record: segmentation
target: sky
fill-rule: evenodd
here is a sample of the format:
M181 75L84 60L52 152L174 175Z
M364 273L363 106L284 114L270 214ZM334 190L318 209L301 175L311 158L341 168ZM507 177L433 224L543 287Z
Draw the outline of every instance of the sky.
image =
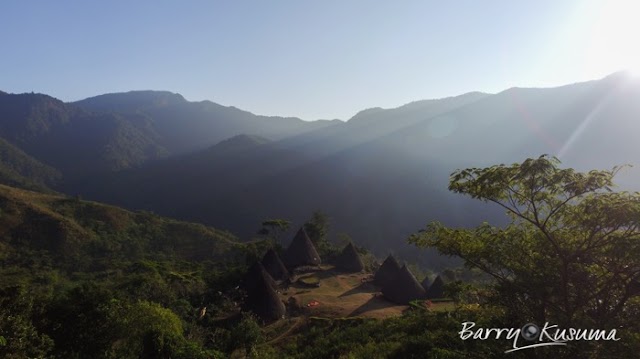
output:
M393 108L417 100L447 97L474 91L494 93L513 87L549 87L600 78L623 69L640 69L640 20L640 1L550 0L523 1L469 0L435 1L354 1L334 0L312 1L179 1L175 0L93 1L3 0L0 5L0 90L13 93L34 92L45 93L65 101L73 101L105 93L135 90L166 90L179 93L191 101L209 100L264 115L296 116L306 120L327 119L348 119L359 111L371 107Z

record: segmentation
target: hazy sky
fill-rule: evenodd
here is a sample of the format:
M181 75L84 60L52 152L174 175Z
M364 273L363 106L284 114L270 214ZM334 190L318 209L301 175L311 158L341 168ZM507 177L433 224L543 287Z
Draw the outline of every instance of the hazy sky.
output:
M344 0L328 1L160 1L49 1L3 0L0 5L0 89L9 92L43 92L69 102L108 92L149 89L179 92L190 100L208 99L226 105L231 105L259 114L297 116L307 120L340 118L346 120L360 110L372 107L395 107L414 100L445 97L471 91L498 92L510 87L551 86L598 78L623 68L639 68L640 1L537 0L533 1L348 1Z

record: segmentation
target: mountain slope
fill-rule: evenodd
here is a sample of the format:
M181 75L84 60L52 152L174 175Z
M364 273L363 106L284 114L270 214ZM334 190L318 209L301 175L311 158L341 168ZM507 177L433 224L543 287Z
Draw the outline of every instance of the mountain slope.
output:
M253 161L255 154L260 152L272 142L260 136L238 135L196 153L178 156L155 162L133 169L103 176L92 181L75 184L71 189L87 197L132 208L151 210L171 217L194 220L190 214L183 211L185 205L202 201L203 195L208 196L211 192L222 193L246 185L272 172L273 168L266 166L247 166L247 161Z
M146 213L133 213L117 207L55 195L49 195L0 185L0 261L4 266L21 265L29 261L43 264L52 260L56 267L70 271L92 272L106 269L118 263L131 262L147 258L175 258L192 261L216 260L227 258L240 251L242 247L231 234L198 224L180 222Z
M559 156L565 165L582 170L609 168L622 163L640 164L640 148L636 139L640 114L640 80L616 73L604 79L554 88L538 89L513 88L494 95L475 93L444 99L420 101L393 109L372 109L363 111L345 123L305 126L302 133L279 139L264 134L281 131L286 121L300 124L297 119L265 118L208 102L192 103L173 93L139 92L107 95L83 101L82 108L44 98L33 115L23 115L28 121L18 122L17 130L7 131L4 123L0 130L12 134L6 141L43 163L53 164L47 153L37 152L38 146L49 141L49 148L66 137L49 135L61 127L77 134L68 138L68 144L76 144L83 133L104 134L104 138L92 138L90 147L70 146L68 156L56 156L56 168L81 169L87 174L78 181L66 181L61 187L67 192L136 209L145 209L230 230L244 238L251 236L265 218L285 218L301 224L314 210L319 209L332 216L335 230L346 232L381 255L390 250L415 254L414 250L404 244L405 237L431 220L439 220L451 225L472 226L486 219L500 224L504 219L501 209L448 193L449 174L458 168L517 162L546 153ZM621 174L621 183L628 188L637 189L640 173L633 169ZM86 165L78 156L100 163L100 168L112 168L110 173L92 174L82 167ZM161 149L175 156L162 159ZM196 152L176 155L188 147ZM219 137L217 145L203 143ZM287 127L289 135L301 127ZM95 131L96 124L104 125L104 130ZM2 95L0 100L14 95Z
M0 137L36 159L59 170L65 178L75 178L84 177L98 173L118 170L139 164L147 160L161 157L167 152L155 143L157 136L141 116L131 115L127 117L108 113L94 114L72 105L66 104L49 96L38 94L15 94L0 96Z
M157 333L160 327L175 331L170 340L178 348L168 354L175 358L174 351L185 358L221 357L202 339L190 337L189 323L200 325L202 333L210 329L215 317L228 317L235 312L236 286L243 271L246 254L261 251L259 243L238 243L231 234L198 224L182 222L145 213L134 213L116 207L55 195L47 195L0 185L0 308L2 344L0 351L1 357L120 358L145 357L149 333ZM202 318L207 307L207 318Z
M104 200L120 200L131 208L144 208L203 222L234 231L242 237L249 236L265 218L286 218L301 224L313 210L319 209L331 215L336 231L348 231L359 242L382 254L390 249L416 254L414 250L404 244L405 237L431 220L439 220L451 225L472 226L485 219L499 224L505 220L501 209L449 193L447 187L450 173L458 168L517 162L546 153L560 156L565 165L583 170L607 168L626 162L640 163L640 149L635 138L638 129L640 82L624 76L614 75L601 80L547 89L510 89L495 95L473 93L461 97L416 103L392 110L375 109L363 112L346 123L249 148L241 154L220 157L225 161L194 161L198 165L177 167L165 162L150 180L133 182L117 177L109 179L111 186L96 182L92 194ZM640 174L629 171L626 184L639 183Z
M491 95L477 92L473 92L457 96L440 99L416 101L393 109L383 109L379 108L363 110L341 125L324 128L296 136L290 137L280 141L279 145L284 148L294 149L316 159L348 149L358 145L373 141L420 122L427 121L433 117L476 102Z
M46 190L47 186L51 186L60 180L61 175L59 171L36 160L0 137L0 183L4 183L18 187L35 190Z
M56 170L62 176L56 189L76 193L73 188L78 184L115 172L139 166L159 159L204 149L222 140L241 134L254 134L271 138L281 138L336 124L341 121L324 121L306 122L296 118L269 117L259 116L231 107L226 107L207 101L195 103L186 101L181 95L167 92L145 91L103 95L70 104L42 94L3 94L0 98L0 139L39 162ZM21 181L6 170L4 176L7 184L16 184ZM10 161L17 162L22 160L17 158Z
M595 168L607 168L624 163L640 163L640 151L634 133L639 129L640 105L636 100L640 94L640 79L617 73L600 80L546 89L513 88L454 111L441 115L428 122L419 123L368 144L373 147L392 146L413 155L426 157L443 164L449 172L460 166L484 166L502 162L512 162L546 153L558 156L566 165L584 170ZM437 136L434 129L449 127L447 136Z
M202 149L227 138L242 134L253 134L272 139L280 139L316 129L334 125L341 121L319 121L307 122L297 118L289 117L276 117L260 116L232 107L223 106L210 101L192 102L186 101L181 95L168 92L156 91L130 91L132 92L101 95L73 103L84 109L103 112L108 111L124 114L135 113L151 119L154 127L161 136L160 144L174 154L179 154Z

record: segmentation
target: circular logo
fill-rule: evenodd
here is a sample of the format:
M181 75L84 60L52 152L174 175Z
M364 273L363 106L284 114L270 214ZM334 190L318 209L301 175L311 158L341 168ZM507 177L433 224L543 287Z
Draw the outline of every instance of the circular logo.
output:
M540 330L538 326L532 323L528 323L523 326L521 330L521 335L524 339L529 341L533 341L537 339L540 333Z

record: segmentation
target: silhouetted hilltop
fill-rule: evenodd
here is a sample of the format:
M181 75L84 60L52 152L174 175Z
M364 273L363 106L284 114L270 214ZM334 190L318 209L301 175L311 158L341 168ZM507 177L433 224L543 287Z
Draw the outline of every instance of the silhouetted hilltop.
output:
M640 164L640 152L635 137L640 110L640 81L621 73L599 80L552 88L514 88L495 94L471 93L442 99L418 101L393 109L372 109L363 111L347 122L306 122L293 118L267 117L209 102L190 102L173 93L148 91L106 95L69 105L43 95L1 95L0 112L5 119L0 125L0 137L29 157L60 172L63 177L55 189L136 209L144 209L229 230L247 239L264 218L284 218L301 224L307 214L319 208L334 219L336 232L350 233L378 255L392 250L402 256L422 256L405 245L406 236L433 219L454 226L471 226L486 220L501 224L507 220L501 209L450 193L447 188L450 175L455 169L513 162L545 153L559 156L564 165L581 170L610 168L623 163ZM637 167L620 174L620 185L637 189L640 178ZM112 112L88 111L96 102L109 100ZM435 267L447 259L426 255ZM136 108L136 113L126 112L126 108Z
M187 102L181 94L164 91L153 91L147 90L145 91L132 91L121 93L115 93L100 95L88 98L74 103L76 105L94 111L133 112L152 107L159 107L182 104Z

